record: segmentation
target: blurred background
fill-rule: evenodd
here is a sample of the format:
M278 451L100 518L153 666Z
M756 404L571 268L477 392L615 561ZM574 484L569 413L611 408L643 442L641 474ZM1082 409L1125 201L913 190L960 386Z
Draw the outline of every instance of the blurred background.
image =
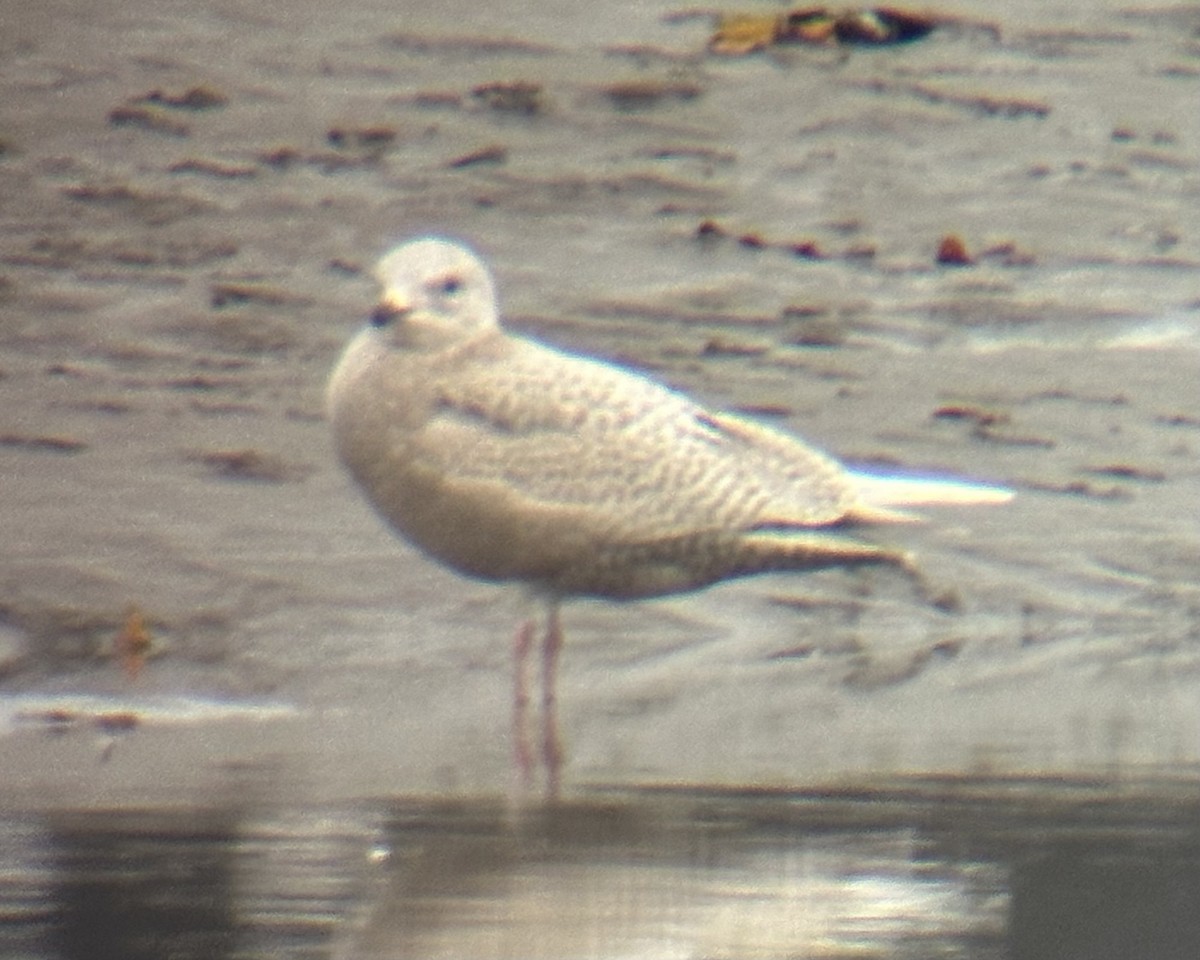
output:
M903 45L772 45L744 56L707 51L717 13L785 13L783 5L686 10L664 3L350 3L0 2L0 918L0 955L18 957L1193 957L1197 955L1200 559L1200 236L1200 17L1193 6L1103 2L939 5L930 35ZM516 790L509 745L510 636L524 610L518 591L456 578L392 538L335 464L322 411L324 378L376 298L371 266L396 241L432 232L468 241L492 264L509 328L643 371L714 406L752 414L854 463L1008 483L1019 495L1003 508L928 510L929 524L880 533L917 556L933 590L924 598L887 571L763 577L654 603L567 605L558 712L567 755L560 803Z

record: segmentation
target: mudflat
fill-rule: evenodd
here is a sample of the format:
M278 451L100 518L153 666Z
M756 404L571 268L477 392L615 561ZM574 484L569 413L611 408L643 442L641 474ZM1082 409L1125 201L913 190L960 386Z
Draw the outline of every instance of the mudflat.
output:
M931 511L928 525L887 531L890 542L915 552L937 590L933 603L883 572L752 579L666 602L569 605L560 690L567 792L596 784L808 785L911 771L997 774L1188 773L1200 758L1200 462L1200 245L1193 214L1200 173L1200 49L1185 9L1019 4L998 15L990 4L955 4L964 23L907 46L865 50L795 47L740 58L706 55L707 19L670 17L671 6L442 5L296 3L274 9L109 1L29 5L0 12L0 616L0 805L189 804L248 789L317 799L436 792L491 795L508 787L508 649L519 593L455 577L390 537L334 462L321 396L334 359L375 303L371 265L400 238L445 234L475 245L494 268L507 324L555 345L630 365L716 406L751 413L853 463L981 477L1018 489L1007 507ZM113 653L135 609L150 643L136 672ZM937 263L946 237L961 239L969 265Z

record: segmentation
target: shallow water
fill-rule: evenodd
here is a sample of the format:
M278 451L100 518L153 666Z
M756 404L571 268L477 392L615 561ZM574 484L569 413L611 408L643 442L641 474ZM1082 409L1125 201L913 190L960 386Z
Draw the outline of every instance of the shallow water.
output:
M1194 9L1140 4L954 4L963 24L905 48L706 57L706 19L663 20L671 4L307 4L263 12L228 3L62 3L0 9L0 760L8 956L82 956L84 942L115 955L254 956L518 955L536 943L546 956L1091 956L1123 956L1119 930L1144 931L1157 956L1194 956L1198 937L1173 904L1196 886L1190 799L1200 753L1200 518L1198 146L1200 58ZM371 262L397 238L447 232L473 243L493 264L510 325L560 346L627 362L715 405L751 411L855 462L976 476L1014 485L1019 498L1004 509L932 511L928 525L885 533L917 555L942 601L933 606L885 574L763 578L653 604L571 604L560 692L567 808L509 814L508 641L520 604L506 592L444 573L390 538L334 465L321 412L322 385L339 349L372 305ZM895 801L854 794L768 830L747 787L797 793L935 775L969 781L986 823L959 804L929 827L940 794L923 793L881 826L872 818ZM111 656L130 603L144 611L153 647L135 680ZM516 80L540 86L531 112L496 107L471 89ZM945 233L958 233L980 262L958 270L933 263ZM163 103L199 86L227 101L203 111ZM1081 920L1063 947L1040 903ZM696 785L682 811L649 789ZM465 834L454 862L419 852ZM1083 780L1086 799L1061 806L1058 783ZM575 925L537 912L555 892ZM487 888L496 912L459 923ZM129 884L128 912L109 896L116 876ZM1035 798L1012 812L1013 782Z
M1200 937L1193 907L1200 883L1195 790L1162 780L1151 789L1109 781L914 780L870 787L799 794L685 789L609 793L548 809L517 812L505 804L463 800L363 802L351 806L259 807L249 803L204 810L44 814L4 820L6 879L0 899L0 948L10 957L94 958L191 957L291 956L296 957L947 957L1072 958L1147 955L1170 958L1193 956Z

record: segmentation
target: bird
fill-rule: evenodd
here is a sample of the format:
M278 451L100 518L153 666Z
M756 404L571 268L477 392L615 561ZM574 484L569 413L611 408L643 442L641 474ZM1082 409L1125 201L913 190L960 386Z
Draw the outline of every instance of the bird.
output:
M432 235L403 242L380 259L375 273L383 292L366 325L347 344L328 381L325 404L337 456L375 510L406 542L457 573L482 580L520 585L546 609L541 648L541 763L548 797L558 796L563 753L557 730L556 676L563 637L561 602L575 597L633 600L694 591L725 580L762 573L883 564L918 575L909 553L855 538L851 531L863 525L914 521L915 516L895 508L931 503L1003 503L1013 492L1003 486L927 478L889 477L853 471L804 441L744 416L711 410L669 387L625 367L561 350L503 328L491 271L469 247ZM528 739L529 659L538 626L529 618L517 628L513 643L513 735L515 760L523 783L531 784L536 763Z

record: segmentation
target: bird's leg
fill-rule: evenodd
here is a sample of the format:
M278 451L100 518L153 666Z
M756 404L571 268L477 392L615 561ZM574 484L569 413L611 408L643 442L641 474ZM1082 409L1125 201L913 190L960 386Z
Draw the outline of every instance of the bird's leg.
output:
M532 646L535 628L533 619L527 619L518 626L514 639L513 650L513 681L512 748L522 790L527 790L531 787L533 778L533 758L528 738L529 679L528 674L529 653Z
M558 731L556 692L558 657L563 644L563 637L558 602L551 602L548 608L547 623L542 652L542 757L546 772L546 791L548 799L556 799L559 791L562 756L562 749Z

